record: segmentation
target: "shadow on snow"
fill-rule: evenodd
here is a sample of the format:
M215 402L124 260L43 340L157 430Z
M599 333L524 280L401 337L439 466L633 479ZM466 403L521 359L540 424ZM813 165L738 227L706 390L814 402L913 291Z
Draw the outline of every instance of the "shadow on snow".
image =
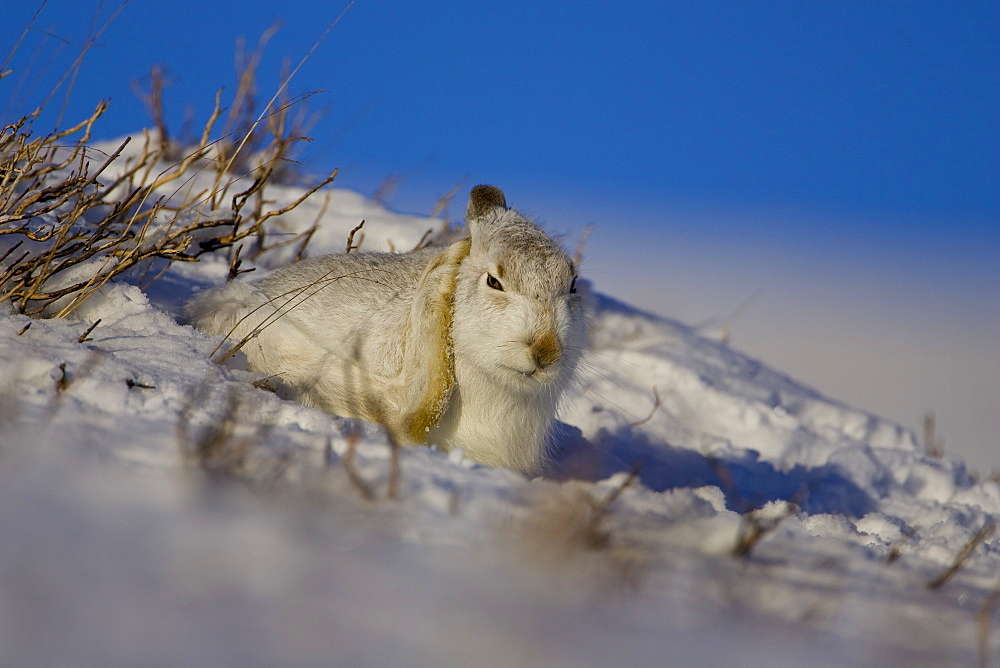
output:
M545 475L550 479L598 481L620 472L628 472L640 464L639 478L643 485L658 492L681 488L717 486L724 492L729 509L740 513L755 509L775 500L793 501L807 514L840 514L857 518L875 509L874 499L833 465L810 468L800 465L783 472L769 462L760 460L757 452L749 451L735 455L712 458L693 450L652 442L643 435L624 428L614 433L603 430L590 442L574 427L559 422L554 459Z

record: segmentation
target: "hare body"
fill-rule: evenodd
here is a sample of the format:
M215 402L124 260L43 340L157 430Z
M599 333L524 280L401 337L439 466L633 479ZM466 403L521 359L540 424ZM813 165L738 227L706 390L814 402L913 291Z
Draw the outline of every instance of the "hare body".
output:
M251 368L276 376L285 396L336 414L381 423L400 444L435 444L445 450L459 448L476 461L536 474L541 468L560 396L571 380L584 344L583 308L575 288L575 269L566 255L551 238L505 203L501 190L481 185L472 191L467 219L470 236L445 247L401 254L361 253L317 257L277 270L255 283L236 281L193 298L186 310L191 322L205 331L241 342Z

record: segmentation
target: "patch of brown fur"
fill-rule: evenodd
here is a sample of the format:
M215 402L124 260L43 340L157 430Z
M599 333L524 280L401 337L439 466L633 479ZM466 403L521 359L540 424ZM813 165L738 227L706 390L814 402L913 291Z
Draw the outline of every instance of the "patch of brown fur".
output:
M449 274L445 289L438 294L431 306L430 316L435 325L433 330L442 334L435 342L438 347L428 361L433 365L429 372L429 381L425 390L425 394L416 411L405 422L405 435L408 442L419 444L425 444L432 428L436 426L442 417L455 384L454 355L451 333L454 313L454 302L457 283L457 273L460 263L469 255L471 248L471 239L456 243L458 251L450 256L438 255L426 271L430 272L444 262L450 262L454 268Z
M473 219L482 217L486 213L495 208L507 208L504 192L495 186L483 185L475 186L471 191L467 213L468 217Z
M557 337L554 331L548 330L534 340L530 347L533 358L538 367L543 369L548 367L557 362L561 354L561 347Z

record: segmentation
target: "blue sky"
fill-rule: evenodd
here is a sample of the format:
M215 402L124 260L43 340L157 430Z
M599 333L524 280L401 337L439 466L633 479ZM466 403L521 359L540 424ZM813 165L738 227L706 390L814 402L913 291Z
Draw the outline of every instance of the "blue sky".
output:
M397 172L414 183L403 192L447 187L457 179L492 180L535 197L555 191L613 200L628 196L653 205L908 216L930 225L938 217L995 222L1000 211L1000 40L1000 8L994 3L872 2L674 2L598 3L359 0L291 82L293 92L325 90L310 106L326 112L314 134L318 144L308 156L318 168L343 163L362 182ZM241 35L252 42L278 19L283 25L266 50L262 94L274 87L283 58L301 59L346 3L185 2L128 3L91 51L75 85L68 118L79 117L98 97L112 97L113 106L98 131L111 135L132 132L145 117L128 84L161 62L171 75L168 104L176 128L187 105L206 115L216 88L233 83L234 44ZM44 92L81 45L100 2L48 2L18 52L8 96L22 73ZM2 44L12 43L40 2L6 3ZM109 17L119 4L105 2L100 16Z
M940 372L938 360L961 353L981 361L1000 339L1000 9L996 2L503 2L358 0L289 84L292 92L323 91L308 101L320 117L302 159L308 171L342 170L338 184L371 193L389 175L400 183L390 203L401 209L426 213L453 184L488 182L504 187L511 202L573 239L585 225L594 224L585 269L608 291L689 323L732 312L757 293L761 295L740 318L734 343L835 395L912 424L924 409L943 405L961 393L1000 385L1000 363L995 355L963 375ZM112 98L111 108L94 134L105 138L136 132L148 119L129 87L160 63L169 71L168 120L178 130L187 107L203 122L218 86L234 87L234 44L242 36L251 44L278 19L283 25L268 45L261 78L262 96L274 91L284 57L298 63L347 3L145 1L127 4L86 57L67 104L66 120L82 118L100 98ZM49 0L8 65L14 72L0 83L0 107L6 123L44 97L78 52L97 11L106 19L120 6L117 2ZM5 0L0 55L5 56L41 2ZM888 399L925 386L899 407ZM880 384L887 377L908 378L906 388ZM953 424L978 419L954 412Z

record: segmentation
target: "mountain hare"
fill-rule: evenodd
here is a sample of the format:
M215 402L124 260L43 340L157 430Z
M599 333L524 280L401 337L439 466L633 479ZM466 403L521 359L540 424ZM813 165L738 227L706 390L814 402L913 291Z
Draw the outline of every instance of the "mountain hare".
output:
M209 333L247 341L242 348L252 368L278 377L283 395L342 416L381 423L399 444L435 444L444 450L461 448L465 455L481 463L509 467L532 475L544 464L547 441L561 393L568 387L585 343L584 315L572 261L549 236L515 210L507 208L503 191L489 185L473 188L467 211L468 236L444 248L431 248L400 254L374 252L324 256L297 262L252 283L234 281L195 297L185 308L191 322Z

